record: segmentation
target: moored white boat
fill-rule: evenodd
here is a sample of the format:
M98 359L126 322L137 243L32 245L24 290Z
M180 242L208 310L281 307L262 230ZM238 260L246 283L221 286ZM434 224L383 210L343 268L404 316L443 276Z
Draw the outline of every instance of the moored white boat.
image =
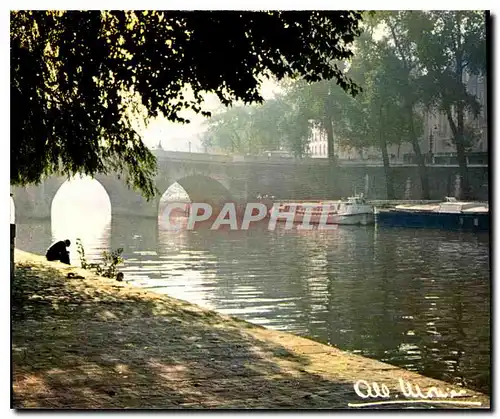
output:
M362 194L342 200L338 206L337 213L333 215L332 223L342 225L369 225L374 224L374 207L368 203L367 203Z
M296 202L289 202L270 208L269 215L273 217L273 212L277 210L277 221L287 221L287 215L294 211L294 223L317 225L327 225L331 224L346 225L369 225L374 224L374 207L366 202L363 195L356 195L340 201L326 201L314 202L310 201Z

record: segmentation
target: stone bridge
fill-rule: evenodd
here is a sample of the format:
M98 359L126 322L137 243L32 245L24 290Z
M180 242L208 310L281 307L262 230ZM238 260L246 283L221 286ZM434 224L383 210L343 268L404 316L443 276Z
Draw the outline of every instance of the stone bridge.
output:
M206 202L216 206L229 201L241 205L254 200L257 194L272 194L278 199L338 199L356 192L362 192L370 199L386 199L384 170L381 164L340 163L334 166L328 164L327 159L271 159L260 157L214 155L199 153L173 152L154 150L158 163L158 171L155 182L161 194L148 202L137 192L127 187L117 175L98 175L94 178L107 190L113 214L158 217L160 196L176 181L186 190L192 202ZM35 186L11 188L16 206L16 218L50 218L52 201L59 188L68 179L64 177L52 177ZM399 165L391 167L396 199L420 199L420 184L417 165ZM441 199L445 196L454 196L456 192L458 166L429 166L431 199ZM477 199L488 200L488 166L478 166L469 167L472 187Z

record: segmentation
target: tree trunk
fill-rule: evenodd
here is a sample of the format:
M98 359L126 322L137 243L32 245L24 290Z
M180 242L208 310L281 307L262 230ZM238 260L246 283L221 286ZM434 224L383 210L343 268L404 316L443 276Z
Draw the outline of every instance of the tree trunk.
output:
M457 103L457 122L456 129L454 133L454 140L457 152L457 158L461 178L460 193L460 199L467 200L472 198L468 176L467 161L465 150L464 131L464 104L462 100ZM455 56L456 60L456 76L457 86L462 84L463 71L462 66L463 62L461 53L458 49ZM457 13L457 24L460 25L460 14ZM459 39L458 43L460 46L460 35L458 35ZM451 111L448 116L450 120Z
M381 144L382 156L384 168L386 184L386 194L388 200L395 200L395 195L393 185L392 175L391 170L387 148L387 143L386 145L384 140L384 144Z
M335 162L334 147L334 143L333 128L331 119L329 116L325 116L325 118L324 125L327 136L327 150L328 158L331 163Z
M379 145L382 152L382 156L385 176L386 184L386 194L388 200L395 200L395 195L393 185L392 175L387 147L387 143L384 135L383 134L381 126L380 125L379 132ZM382 108L380 114L380 121L382 121Z
M325 102L324 116L323 121L323 126L327 135L327 155L328 155L330 178L333 179L335 175L336 171L335 164L336 163L334 153L334 141L332 119L329 110L328 102ZM336 196L333 190L332 192L332 196Z
M413 149L416 157L419 173L421 184L421 199L428 200L430 199L430 194L428 178L428 173L423 154L421 152L419 142L417 137L415 133L413 115L413 106L407 107L410 127L410 138Z
M472 199L472 195L468 175L467 161L464 140L464 112L463 105L459 104L457 107L457 124L453 119L450 108L446 109L447 118L453 133L453 141L455 145L457 153L457 159L461 179L459 199L467 200Z
M468 175L467 162L464 144L463 141L456 141L457 156L457 160L459 165L459 170L461 178L461 187L460 189L461 193L459 198L463 200L468 200L472 199L472 195Z
M421 199L430 199L430 194L428 178L428 173L423 156L421 152L418 140L415 134L413 114L413 104L409 103L407 109L410 127L410 138L416 158L421 182ZM388 25L397 49L401 55L408 79L409 81L410 71L410 67L402 48L393 25Z

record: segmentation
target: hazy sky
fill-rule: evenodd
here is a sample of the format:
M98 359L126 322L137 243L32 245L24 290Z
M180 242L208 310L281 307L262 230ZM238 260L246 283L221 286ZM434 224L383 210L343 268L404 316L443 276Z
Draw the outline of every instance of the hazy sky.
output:
M162 149L176 151L188 151L190 141L192 152L202 151L201 145L199 137L206 129L202 124L209 119L197 114L193 112L186 113L182 116L188 118L192 121L188 124L172 123L163 118L150 121L148 127L143 134L143 140L148 147L156 147L161 140ZM265 99L271 99L280 89L273 81L265 80L262 84L261 92ZM205 98L207 109L213 111L219 108L220 103L215 95L207 95Z

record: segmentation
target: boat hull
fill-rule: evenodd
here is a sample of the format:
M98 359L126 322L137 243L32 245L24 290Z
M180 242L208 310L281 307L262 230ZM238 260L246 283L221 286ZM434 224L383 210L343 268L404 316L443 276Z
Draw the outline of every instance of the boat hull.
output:
M371 225L375 224L375 218L373 213L340 214L330 213L327 218L326 222L322 220L320 215L312 214L307 224L316 225L322 224L331 225ZM297 213L294 219L294 224L305 224L305 217ZM278 218L277 221L282 222L286 222L286 219L282 218Z
M375 222L373 213L366 213L362 214L345 214L347 215L340 214L336 214L331 216L328 220L330 224L347 225L373 225Z
M448 213L426 212L416 212L396 210L382 210L376 214L375 218L378 225L397 227L422 228L433 228L455 230L480 231L489 231L489 213Z

